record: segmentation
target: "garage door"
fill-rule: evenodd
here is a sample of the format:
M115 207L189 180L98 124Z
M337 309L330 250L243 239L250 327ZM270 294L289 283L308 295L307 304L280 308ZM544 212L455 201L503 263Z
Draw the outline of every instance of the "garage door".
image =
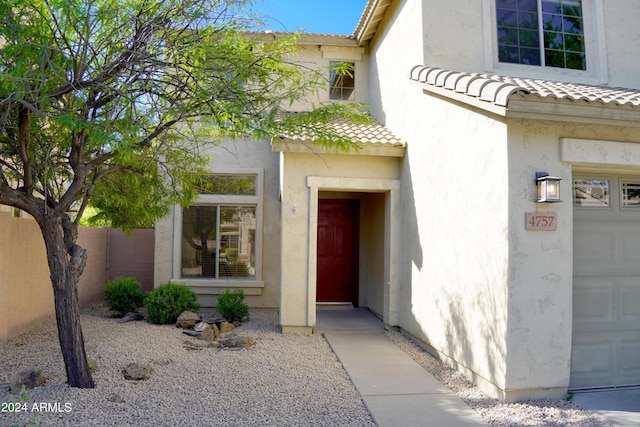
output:
M640 384L640 177L608 176L585 175L574 179L574 252L573 335L570 388L600 387Z

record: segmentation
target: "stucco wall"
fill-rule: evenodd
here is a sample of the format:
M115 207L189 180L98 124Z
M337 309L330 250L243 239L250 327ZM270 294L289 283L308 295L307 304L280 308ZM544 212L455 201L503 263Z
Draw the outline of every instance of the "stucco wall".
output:
M477 42L449 49L463 38L482 40L482 27L467 18L481 14L480 2L422 2L423 11L418 2L401 1L394 4L371 48L371 103L375 117L408 142L408 152L402 168L403 242L404 251L401 271L406 272L400 291L401 327L420 340L433 351L476 381L487 393L509 400L542 396L548 393L559 397L568 384L571 337L572 214L570 203L548 206L535 203L534 172L545 171L567 178L562 197L571 201L570 186L571 166L560 163L558 141L561 136L575 132L606 133L602 129L586 131L577 125L557 125L512 121L489 114L485 115L454 102L423 93L405 78L413 65L424 63L440 67L476 71L481 57ZM537 211L557 212L559 223L557 232L528 232L524 230L524 214ZM457 14L462 14L464 32L450 32Z
M0 212L0 342L20 333L40 320L54 316L53 292L43 239L37 224L31 219L13 217L8 213ZM106 273L105 255L106 251L106 229L95 229L80 227L78 243L88 251L87 265L79 283L79 297L81 306L87 306L102 299Z
M248 169L260 169L264 171L263 213L262 222L261 250L262 264L262 281L265 285L258 291L261 295L247 295L245 301L251 308L278 308L280 298L280 213L279 154L272 152L270 144L266 141L237 140L224 143L219 146L211 148L211 160L208 168L214 173L232 170L236 172ZM174 207L170 215L156 223L154 287L170 281L181 283L180 270L174 261L180 258L179 248L174 245L175 238L181 239L180 230L175 228L174 220L176 211L180 207ZM199 295L200 304L204 307L214 307L217 302L217 295L225 290L236 287L233 280L221 280L199 279L195 281L203 288L194 288Z
M308 236L316 232L309 229L318 224L310 224L310 207L313 205L308 184L308 177L328 177L341 178L348 182L343 189L333 187L333 191L347 190L350 185L358 187L363 180L395 180L399 178L399 159L395 158L355 155L342 155L293 153L284 151L283 168L282 225L282 288L280 322L284 329L309 328L315 325L315 299L310 297L309 291L315 293L315 283L309 283L310 259L315 257L310 252Z

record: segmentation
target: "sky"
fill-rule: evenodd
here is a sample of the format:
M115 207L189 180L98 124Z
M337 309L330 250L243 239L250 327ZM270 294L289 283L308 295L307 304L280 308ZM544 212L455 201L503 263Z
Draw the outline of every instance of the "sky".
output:
M298 29L308 33L314 33L352 35L366 4L368 0L255 0L254 11L262 16L267 17L268 24L265 29L276 31L294 31Z

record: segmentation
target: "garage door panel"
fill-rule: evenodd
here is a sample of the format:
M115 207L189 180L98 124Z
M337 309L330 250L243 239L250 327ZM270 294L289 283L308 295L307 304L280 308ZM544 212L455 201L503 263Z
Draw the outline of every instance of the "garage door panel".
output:
M634 212L620 208L618 203L612 203L610 207L603 209L574 209L574 260L572 352L570 388L590 387L599 387L640 384L640 211ZM618 193L619 178L611 178L612 185L611 194Z
M640 379L640 366L638 366L638 356L640 353L640 337L636 336L632 336L620 342L620 371L625 377L636 378L636 381L630 382L629 384L637 383Z
M594 228L587 227L582 230L579 229L575 230L574 239L574 246L578 246L584 249L574 254L576 262L613 262L614 258L614 236L612 232L602 231L594 231Z
M635 280L621 287L621 311L620 315L622 320L633 321L640 321L640 282Z
M627 230L627 231L619 237L622 243L622 249L621 258L623 262L628 262L635 263L640 262L640 231Z
M614 293L611 279L603 277L595 278L576 278L574 280L573 307L574 325L575 331L587 330L591 330L602 324L612 321L614 317L613 306Z

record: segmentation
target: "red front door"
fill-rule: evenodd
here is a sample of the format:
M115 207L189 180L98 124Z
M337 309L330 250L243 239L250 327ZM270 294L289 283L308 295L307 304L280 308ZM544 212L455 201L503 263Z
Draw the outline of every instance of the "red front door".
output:
M317 302L350 302L357 307L358 271L358 230L359 200L319 199L317 249Z

